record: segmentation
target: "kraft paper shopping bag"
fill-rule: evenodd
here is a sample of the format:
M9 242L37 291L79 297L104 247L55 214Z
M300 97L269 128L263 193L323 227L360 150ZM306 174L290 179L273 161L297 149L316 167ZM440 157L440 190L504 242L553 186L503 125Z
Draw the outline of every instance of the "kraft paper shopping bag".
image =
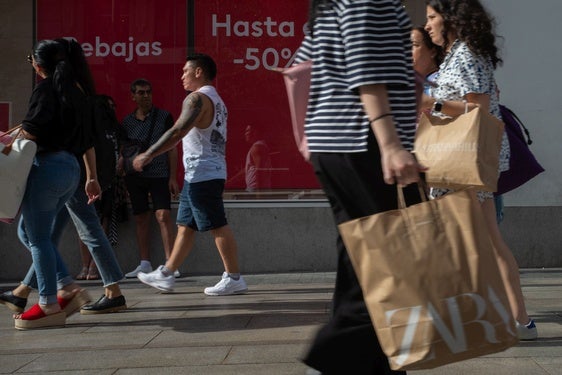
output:
M339 230L346 246L360 284L378 339L394 370L409 370L430 368L504 350L518 343L514 322L481 208L473 188L453 192L434 200L350 221L339 225Z
M429 186L454 189L473 186L486 191L496 191L499 172L499 157L504 127L503 122L478 107L469 112L454 118L442 118L422 113L416 133L414 152L419 162L429 168L426 174L426 180Z

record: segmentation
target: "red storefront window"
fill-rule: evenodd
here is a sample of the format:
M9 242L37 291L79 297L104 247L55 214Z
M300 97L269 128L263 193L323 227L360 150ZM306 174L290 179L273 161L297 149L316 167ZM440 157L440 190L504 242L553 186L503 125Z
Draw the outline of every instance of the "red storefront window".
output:
M280 191L317 192L318 186L310 165L303 160L294 144L284 85L281 76L270 69L289 65L302 39L307 16L308 1L299 0L244 1L210 0L99 0L95 1L75 0L36 0L37 39L64 37L74 37L82 44L95 78L98 92L110 95L116 100L119 119L134 109L128 85L135 79L142 77L152 81L155 105L170 111L175 118L179 115L181 103L185 95L180 82L181 71L187 53L192 51L206 53L214 58L218 66L218 75L215 83L229 110L227 154L228 174L227 189L233 197L246 189L246 158L253 142L261 140L252 152L261 152L261 158L266 160L266 178L258 176L257 191L274 193Z

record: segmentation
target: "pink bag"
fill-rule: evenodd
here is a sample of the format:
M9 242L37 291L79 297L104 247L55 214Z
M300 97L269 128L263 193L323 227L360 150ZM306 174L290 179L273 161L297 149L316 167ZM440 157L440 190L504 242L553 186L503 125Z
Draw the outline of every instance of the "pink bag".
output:
M308 102L310 83L312 64L310 60L292 66L288 68L284 68L276 70L283 74L284 78L291 115L292 124L294 136L297 147L307 162L310 157L306 137L304 133L304 128Z

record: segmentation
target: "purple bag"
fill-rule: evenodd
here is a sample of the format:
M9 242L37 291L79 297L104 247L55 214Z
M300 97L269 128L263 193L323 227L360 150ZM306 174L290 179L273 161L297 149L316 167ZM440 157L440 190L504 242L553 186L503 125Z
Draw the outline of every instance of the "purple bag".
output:
M510 169L501 173L499 177L497 191L494 195L500 195L510 191L522 185L545 170L538 162L527 145L533 144L529 132L522 122L510 109L503 105L500 105L501 115L505 125L510 147Z

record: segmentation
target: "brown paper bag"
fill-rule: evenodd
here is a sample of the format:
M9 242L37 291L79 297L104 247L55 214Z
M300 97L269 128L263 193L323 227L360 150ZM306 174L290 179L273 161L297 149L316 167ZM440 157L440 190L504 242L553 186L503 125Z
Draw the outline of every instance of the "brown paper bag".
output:
M414 151L419 162L430 168L426 173L426 180L429 186L455 189L473 185L479 190L496 191L499 172L498 165L504 125L500 120L479 108L475 108L469 112L455 118L440 118L422 113L416 134Z
M360 284L378 339L394 370L408 370L432 368L450 363L504 350L518 343L514 322L481 208L473 187L451 193L434 200L350 221L338 226Z

